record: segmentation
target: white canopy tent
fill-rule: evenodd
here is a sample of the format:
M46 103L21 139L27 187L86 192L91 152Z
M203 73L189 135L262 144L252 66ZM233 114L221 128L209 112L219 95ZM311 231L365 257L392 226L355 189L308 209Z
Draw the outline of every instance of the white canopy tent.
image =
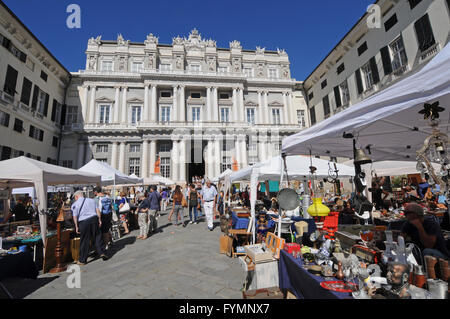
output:
M370 148L369 156L375 161L398 160L403 161L414 160L416 156L416 151L420 149L426 137L432 133L428 123L419 112L424 108L424 104L439 101L441 106L446 110L439 115L441 121L439 128L443 133L448 133L450 121L450 45L447 45L440 53L418 72L337 114L307 129L288 137L283 140L282 151L288 155L310 154L328 156L353 157L353 140L343 138L344 132L353 134L357 142L357 147Z
M45 163L25 157L19 157L17 158L0 161L0 187L4 188L11 192L13 188L28 187L34 187L37 199L36 202L40 214L39 215L42 238L45 247L45 241L47 229L47 215L41 213L47 210L47 191L49 185L62 185L67 184L71 185L100 184L101 178L97 173L97 175Z
M399 176L401 175L416 174L420 172L417 169L417 162L409 161L381 161L379 162L374 162L370 164L366 164L361 166L362 170L366 172L366 176L370 175L372 171L378 175L376 176ZM354 165L353 160L349 160L341 164L353 167ZM437 164L432 164L437 171L441 167Z
M251 214L253 222L256 223L255 216L255 207L258 181L275 180L279 180L282 182L282 176L284 169L284 163L281 156L277 156L266 161L233 173L229 176L230 182L241 181L250 181L250 192ZM287 173L289 178L298 179L310 177L310 167L311 165L318 168L313 177L327 177L331 169L334 174L334 165L329 165L330 162L320 159L303 156L287 156L286 159ZM349 177L355 175L354 168L340 164L336 164L336 166L339 171L339 176L345 176ZM252 228L253 234L253 241L255 241L255 223ZM281 226L279 224L279 235L280 237ZM281 225L281 219L279 221Z
M175 185L175 182L171 180L160 175L152 175L148 178L144 178L143 184L146 185L161 185L168 186Z
M80 172L84 172L94 174L101 175L101 181L103 186L109 185L128 184L140 184L144 181L140 178L128 176L115 169L106 163L98 161L94 159L79 169Z
M232 174L234 172L230 169L227 169L219 175L215 177L212 179L211 180L212 183L218 183L220 181L224 180L226 176L228 176Z

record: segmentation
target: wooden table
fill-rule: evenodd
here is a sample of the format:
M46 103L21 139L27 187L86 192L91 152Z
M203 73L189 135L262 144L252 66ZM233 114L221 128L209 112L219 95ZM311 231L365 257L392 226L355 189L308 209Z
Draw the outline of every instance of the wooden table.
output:
M228 233L237 241L239 240L239 236L242 236L244 239L244 245L250 244L249 243L250 239L249 241L250 236L254 233L249 232L248 233L246 229L230 229ZM235 257L247 255L244 253L237 253L234 249L233 245L231 245L232 247L231 255L235 258Z

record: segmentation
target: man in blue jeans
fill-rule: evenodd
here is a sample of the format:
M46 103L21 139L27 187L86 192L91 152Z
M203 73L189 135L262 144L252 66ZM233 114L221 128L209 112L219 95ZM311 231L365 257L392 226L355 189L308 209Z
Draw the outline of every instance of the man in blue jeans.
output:
M150 188L150 193L148 197L150 203L150 207L148 213L148 226L149 232L156 231L156 230L157 224L156 226L157 216L158 213L161 209L161 195L157 191L157 187L153 184Z

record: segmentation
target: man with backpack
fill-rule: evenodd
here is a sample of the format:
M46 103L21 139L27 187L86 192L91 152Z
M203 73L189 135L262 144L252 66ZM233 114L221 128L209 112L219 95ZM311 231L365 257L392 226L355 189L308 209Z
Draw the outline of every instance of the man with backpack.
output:
M112 243L112 236L110 231L112 224L112 213L113 211L111 198L103 193L101 187L96 187L94 190L96 204L96 208L101 217L101 231L106 248L107 250Z

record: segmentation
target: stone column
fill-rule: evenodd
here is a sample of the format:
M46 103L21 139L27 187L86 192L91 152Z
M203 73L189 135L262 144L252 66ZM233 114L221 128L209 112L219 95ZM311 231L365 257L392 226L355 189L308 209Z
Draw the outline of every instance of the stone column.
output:
M258 107L259 105L258 111L259 109L258 115L259 119L258 119L257 123L262 124L268 124L264 122L264 109L262 101L262 92L260 91L258 91Z
M186 174L186 141L187 140L183 139L179 142L180 155L179 158L180 158L179 165L179 178L180 182L185 183L186 183L187 179Z
M84 163L88 163L92 158L93 157L92 148L92 143L87 142L85 145L85 154Z
M213 89L213 104L212 102L213 110L212 114L213 116L213 122L219 122L219 118L218 103L218 89L219 88L215 87Z
M221 135L217 136L214 142L214 172L213 177L214 177L218 176L221 172L221 164L223 160L221 155L220 140Z
M119 123L119 118L120 100L120 88L121 87L117 86L115 88L115 96L114 109L114 113L113 122L115 123Z
M117 158L118 146L118 142L113 142L112 145L111 166L116 169L117 169Z
M285 92L283 92L283 105L284 105L283 109L284 119L284 123L281 124L289 124L290 108L288 107L287 98L287 93Z
M145 84L144 93L144 99L143 116L143 120L144 122L148 122L149 118L149 85L147 84Z
M90 86L87 85L83 86L84 90L84 96L82 110L82 117L84 122L88 122L87 116L88 112L88 107L89 107L88 103L89 97L89 87Z
M235 88L233 88L233 95L232 99L233 103L232 114L232 118L234 123L238 122L238 112L237 95L237 89Z
M178 121L179 117L178 116L178 86L174 86L173 89L173 111L171 115L171 121Z
M245 112L243 92L243 89L239 88L241 89L238 89L239 99L238 97L239 102L239 106L240 112L241 121L239 122L245 122Z
M121 108L122 112L121 113L121 117L120 122L123 124L127 123L127 92L128 88L127 87L123 87L122 103Z
M174 139L173 141L172 154L172 162L171 160L172 165L171 169L172 173L172 179L174 182L178 182L179 180L179 148L179 144L178 140Z
M269 117L268 99L268 93L266 90L263 94L263 105L264 123L269 123L268 119Z
M241 147L239 139L240 138L236 136L235 140L234 141L235 144L234 151L235 158L238 164L238 168L240 168L241 167L242 159Z
M291 119L290 124L297 124L297 116L296 111L293 106L292 103L292 93L290 92L288 92L287 95L288 109L290 113ZM289 124L289 122L285 123L288 124ZM307 121L306 119L306 123L307 125Z
M214 165L213 154L214 142L213 140L208 140L207 149L207 177L208 179L212 179L214 176L213 177L214 171L213 172Z
M142 172L141 176L142 178L149 177L148 170L148 148L149 144L148 140L144 140L142 146Z
M123 173L127 175L129 175L125 173L125 160L126 144L125 142L121 142L120 144L119 159L119 166L118 170Z
M77 154L78 152L77 164L78 168L80 168L84 165L85 147L85 142L83 141L78 141L78 149Z
M185 86L183 85L181 85L179 89L180 91L180 103L179 101L180 109L180 119L182 122L186 122L186 112L185 93Z
M245 136L241 136L243 137L240 137L241 151L241 156L242 166L240 167L244 168L248 166L247 153L246 145L246 141Z
M151 90L152 88L151 99L151 103L150 116L151 122L156 122L158 121L157 116L158 112L157 103L157 88L155 84L152 84Z
M95 123L95 113L96 107L95 103L96 93L96 88L95 86L91 86L91 92L90 101L89 114L88 121L91 123Z
M212 107L211 106L211 88L209 87L207 87L206 93L207 91L206 102L205 118L204 122L210 122L211 120Z
M150 143L150 166L149 173L152 174L155 172L156 154L156 142L155 140L151 140Z
M266 160L267 158L267 135L263 134L260 134L259 139L259 159L261 162Z

